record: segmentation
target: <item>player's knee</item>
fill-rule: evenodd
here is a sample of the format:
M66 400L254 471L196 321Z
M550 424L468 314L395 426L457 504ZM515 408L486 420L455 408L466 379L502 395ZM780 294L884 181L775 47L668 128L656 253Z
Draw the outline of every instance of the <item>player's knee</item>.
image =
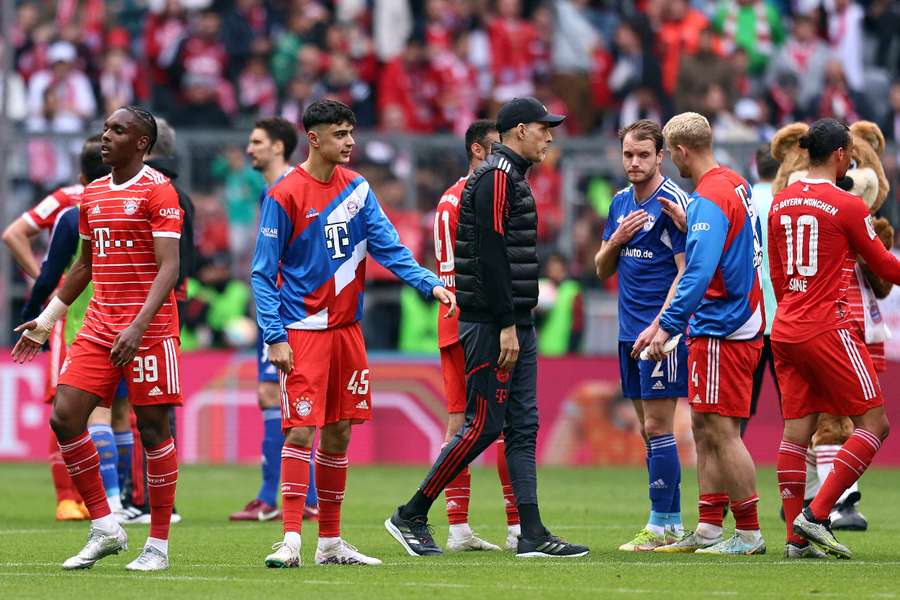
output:
M258 399L258 404L261 409L271 408L280 406L279 395L279 387L277 383L271 382L259 382L257 391Z
M322 449L327 452L336 452L338 453L345 452L350 443L352 427L350 421L340 421L323 427L321 434L321 441Z
M63 411L54 406L53 410L50 417L50 426L59 441L65 441L69 440L77 435L77 432L73 431L71 420Z
M645 417L645 421L642 433L645 440L651 438L669 434L672 434L671 426L664 420L651 417Z

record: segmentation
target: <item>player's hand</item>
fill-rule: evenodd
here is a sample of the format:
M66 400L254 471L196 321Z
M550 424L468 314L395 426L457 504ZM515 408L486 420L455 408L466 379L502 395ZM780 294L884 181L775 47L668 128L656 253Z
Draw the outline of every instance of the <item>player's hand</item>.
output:
M131 362L139 349L145 329L145 328L133 323L117 334L110 352L110 362L113 366L120 367L127 365Z
M455 294L451 292L442 286L437 286L433 288L432 293L433 297L443 304L449 307L448 311L444 314L444 318L451 318L457 313L457 307Z
M21 364L27 361L31 361L40 351L43 343L29 337L27 334L35 330L37 326L37 321L31 320L16 327L14 331L18 333L23 333L11 352L11 356L14 361Z
M293 353L289 342L279 342L268 346L268 361L286 374L290 374L293 370L294 364Z
M658 200L662 206L662 209L665 214L669 216L677 228L683 233L687 233L686 215L685 210L678 204L668 199L660 197Z
M649 360L660 361L665 358L664 346L671 336L668 332L661 328L658 329L649 343L647 352Z
M651 342L659 329L659 324L655 321L641 332L634 344L630 356L634 359L639 359L641 351L652 343Z
M636 210L625 217L619 225L608 242L616 246L625 246L643 226L648 222L649 217L645 210Z
M498 367L504 370L511 371L515 365L519 354L519 346L515 324L501 329L500 335L500 354L498 360Z

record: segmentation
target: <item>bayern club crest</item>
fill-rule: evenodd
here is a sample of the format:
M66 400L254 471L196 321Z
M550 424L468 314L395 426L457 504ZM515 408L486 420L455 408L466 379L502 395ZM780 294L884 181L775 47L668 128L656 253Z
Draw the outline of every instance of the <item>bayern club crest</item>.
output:
M347 204L347 210L351 217L352 216L356 215L359 209L358 203L354 200L350 200Z
M311 412L312 407L311 402L308 397L304 395L297 399L295 406L296 411L299 416L304 417L308 416Z
M124 211L126 215L132 215L136 213L138 209L138 202L133 199L127 199L124 204Z

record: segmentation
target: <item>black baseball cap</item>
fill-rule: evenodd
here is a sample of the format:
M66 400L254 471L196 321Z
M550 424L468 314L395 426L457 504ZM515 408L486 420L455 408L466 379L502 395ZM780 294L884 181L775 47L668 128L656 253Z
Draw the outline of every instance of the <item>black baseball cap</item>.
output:
M525 124L535 122L546 123L552 127L557 126L567 118L563 115L551 114L541 102L533 97L514 98L514 99L506 103L500 108L497 118L497 126L498 132L502 133L516 127L520 122Z

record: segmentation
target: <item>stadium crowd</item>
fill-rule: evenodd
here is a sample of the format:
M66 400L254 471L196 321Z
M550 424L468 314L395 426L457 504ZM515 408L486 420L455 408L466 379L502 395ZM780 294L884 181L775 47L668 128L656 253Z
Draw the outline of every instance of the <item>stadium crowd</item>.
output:
M718 141L753 144L768 140L776 129L791 121L833 117L851 122L864 118L879 123L889 143L900 140L900 6L889 0L428 0L127 0L111 3L101 0L19 1L11 45L15 70L7 81L8 115L28 135L28 176L35 201L70 178L66 149L41 134L95 131L102 115L123 104L137 103L166 118L186 138L190 128L249 130L256 118L278 114L296 123L305 107L322 97L340 99L355 111L359 129L382 133L457 134L477 116L492 116L500 104L516 96L535 95L553 112L571 115L562 128L568 136L611 136L620 126L643 117L663 122L676 112L696 110L709 118ZM251 307L246 277L255 238L257 203L265 182L249 165L240 145L200 161L204 184L191 189L197 208L198 271L195 280L196 309L188 317L201 329L198 345L240 343ZM416 173L415 209L399 171L403 158L366 150L367 164L356 165L370 180L404 240L421 260L431 256L431 210L453 173ZM569 261L549 261L548 281L584 277L596 286L589 263L614 186L622 180L586 182L585 203L565 252ZM556 150L530 174L541 216L539 235L544 258L553 255L563 223L561 154ZM418 340L432 338L419 325L429 321L415 297L372 304L373 323L402 323L389 331L367 331L376 348L416 349ZM374 286L399 289L386 270L375 267L370 274Z

